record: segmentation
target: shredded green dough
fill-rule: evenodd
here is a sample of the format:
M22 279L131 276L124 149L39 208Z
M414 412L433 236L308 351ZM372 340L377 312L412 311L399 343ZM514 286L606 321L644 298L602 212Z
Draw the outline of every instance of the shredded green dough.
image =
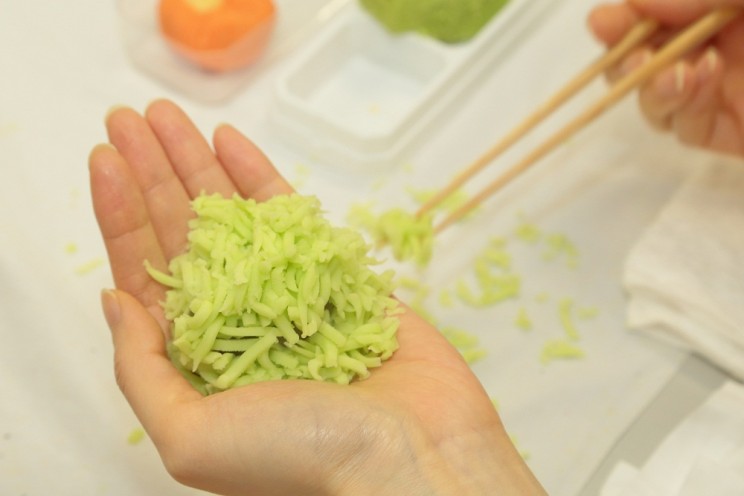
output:
M413 260L418 266L424 267L430 260L433 252L434 232L431 215L417 216L399 208L395 208L387 211L378 216L373 213L368 205L359 205L353 207L349 215L350 223L368 232L378 246L389 245L395 259L399 261Z
M218 195L200 195L191 204L197 216L189 223L188 250L170 261L167 274L146 264L151 277L170 288L163 305L167 319L172 322L171 356L174 362L204 395L255 382L279 379L312 379L346 384L357 378L364 378L397 350L398 304L393 297L393 272L379 274L371 269L378 262L369 255L370 248L357 231L334 227L323 217L319 201L314 196L278 195L262 203L237 197L225 198Z

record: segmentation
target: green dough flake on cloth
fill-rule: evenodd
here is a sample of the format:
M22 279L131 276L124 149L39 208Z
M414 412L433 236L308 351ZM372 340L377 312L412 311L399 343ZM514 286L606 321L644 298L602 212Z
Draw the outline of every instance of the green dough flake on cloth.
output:
M323 217L319 201L314 196L279 195L261 203L236 197L224 198L218 195L201 195L191 203L196 217L189 222L188 251L170 260L167 273L146 265L151 276L169 288L163 305L166 318L171 322L172 341L168 349L175 364L204 395L255 382L282 379L308 379L346 384L357 378L364 378L397 350L398 303L392 296L394 274L390 271L379 274L371 269L378 262L369 255L370 248L359 233L351 229L334 227Z

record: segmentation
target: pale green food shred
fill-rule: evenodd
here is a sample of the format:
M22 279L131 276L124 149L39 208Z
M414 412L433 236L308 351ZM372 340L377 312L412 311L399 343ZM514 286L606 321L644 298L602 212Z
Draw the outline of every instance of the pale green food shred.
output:
M142 427L137 427L130 432L127 437L127 443L133 446L138 444L142 442L146 437L146 433Z
M472 364L484 358L487 354L486 350L479 346L479 340L477 336L467 331L453 327L446 327L441 329L441 332L444 336L460 353L467 364Z
M433 249L434 235L432 216L428 215L417 216L399 208L389 210L378 216L373 213L368 205L354 205L349 215L349 223L367 231L378 246L388 245L392 251L394 258L399 261L413 261L420 266L425 266L431 258Z
M577 359L585 357L584 350L574 343L564 340L555 340L546 342L542 350L540 359L543 364L545 364L551 361L562 359Z
M357 378L364 378L397 350L398 302L391 296L394 287L392 270L378 275L371 267L378 262L369 255L370 248L355 230L334 227L323 217L318 199L297 194L276 196L265 202L202 194L191 203L196 216L189 224L188 251L171 260L167 273L146 267L153 278L169 287L164 304L166 317L172 322L172 342L169 348L173 361L199 390L206 394L260 381L283 379L309 379L346 384Z
M561 324L568 338L574 341L579 340L580 335L573 318L573 311L574 301L570 298L564 298L559 303L558 311Z
M106 260L102 258L94 258L80 265L75 268L75 273L78 275L86 275L92 272L101 267L105 266Z
M484 307L493 305L518 296L521 288L521 278L511 271L511 257L505 249L505 241L498 237L492 239L487 247L477 257L474 264L474 268L477 290L473 290L464 279L459 279L454 292L462 302L472 307Z
M571 240L563 234L556 233L545 236L546 247L543 253L543 258L548 261L556 260L562 257L569 268L574 268L578 267L578 263L579 255L578 250Z
M439 303L442 307L447 308L452 308L454 305L454 301L451 292L446 289L442 289L439 295Z
M522 459L526 461L530 459L531 455L532 454L528 451L521 448L516 436L510 434L509 436L512 443L519 453L522 458Z
M538 226L523 219L514 230L514 234L516 238L527 243L532 244L538 243L542 238L543 234Z
M515 324L517 328L521 330L528 331L532 329L533 325L532 321L529 316L526 309L522 307L518 310L517 315L515 319Z

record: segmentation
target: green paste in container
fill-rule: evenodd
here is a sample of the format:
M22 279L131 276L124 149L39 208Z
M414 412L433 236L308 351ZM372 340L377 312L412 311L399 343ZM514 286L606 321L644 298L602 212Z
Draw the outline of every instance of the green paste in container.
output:
M504 7L508 0L360 0L361 5L384 26L392 33L415 32L449 43L456 43L468 41L478 33L491 19L498 12Z

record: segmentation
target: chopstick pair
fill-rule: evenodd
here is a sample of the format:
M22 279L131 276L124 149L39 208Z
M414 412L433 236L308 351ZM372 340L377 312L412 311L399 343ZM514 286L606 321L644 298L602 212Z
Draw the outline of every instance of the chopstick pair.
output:
M562 143L602 114L634 89L638 87L660 70L679 59L692 49L716 33L736 17L743 9L736 7L723 7L712 11L679 34L642 65L612 85L607 93L488 185L459 208L455 210L434 227L434 232L439 233L467 214ZM646 19L636 24L617 45L575 77L558 92L464 170L420 208L416 215L420 217L431 210L520 139L596 77L617 63L634 48L650 38L659 28L657 21Z

